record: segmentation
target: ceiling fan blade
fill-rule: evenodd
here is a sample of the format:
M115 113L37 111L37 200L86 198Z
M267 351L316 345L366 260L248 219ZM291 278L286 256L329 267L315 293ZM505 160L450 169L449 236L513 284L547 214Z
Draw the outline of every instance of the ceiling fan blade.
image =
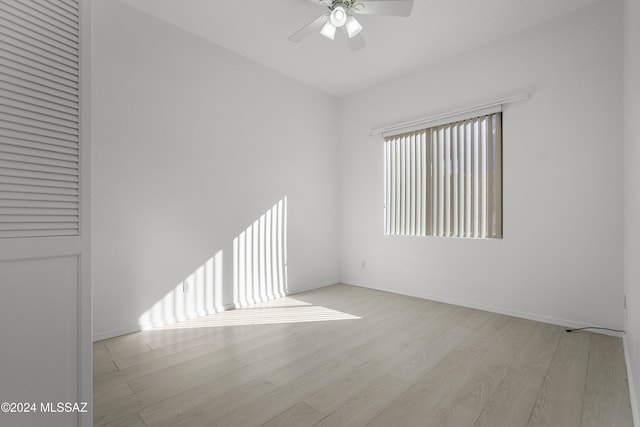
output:
M348 46L352 53L353 52L358 51L366 46L363 36L360 33L351 38L348 38Z
M332 5L332 0L308 0L314 3L329 7Z
M357 2L357 6L351 9L354 12L360 14L379 15L402 16L406 17L411 15L413 0L363 0Z
M298 30L290 36L288 38L290 41L298 43L313 32L319 32L330 17L328 13L318 17Z

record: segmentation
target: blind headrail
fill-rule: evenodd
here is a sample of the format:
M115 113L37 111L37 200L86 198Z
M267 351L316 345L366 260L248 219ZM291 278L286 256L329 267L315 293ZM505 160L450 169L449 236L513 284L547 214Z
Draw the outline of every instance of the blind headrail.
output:
M452 121L463 120L467 118L472 118L475 114L484 115L493 112L501 111L502 105L520 101L528 100L530 97L529 93L521 93L516 95L453 111L407 122L376 129L370 131L370 136L380 135L387 136L408 132L433 126L446 123L448 118Z

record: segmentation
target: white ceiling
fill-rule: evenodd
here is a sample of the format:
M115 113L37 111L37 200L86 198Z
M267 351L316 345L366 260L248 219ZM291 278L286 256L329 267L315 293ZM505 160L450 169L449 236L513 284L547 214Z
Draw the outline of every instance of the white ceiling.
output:
M313 34L297 45L286 38L307 23L328 10L308 0L121 0L126 3L225 48L335 96L344 96L407 73L489 42L523 30L553 18L594 3L599 0L415 0L412 15L408 18L398 17L357 15L364 28L362 33L368 45L354 54L348 50L344 34L337 32L335 41L331 41L318 34Z

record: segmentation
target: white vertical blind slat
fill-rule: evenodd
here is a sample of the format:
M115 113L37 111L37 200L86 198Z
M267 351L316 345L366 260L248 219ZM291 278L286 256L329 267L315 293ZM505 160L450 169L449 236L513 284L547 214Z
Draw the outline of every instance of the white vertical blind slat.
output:
M451 219L452 200L451 165L451 126L444 127L444 138L443 142L445 147L444 152L444 162L443 166L444 170L444 184L445 190L444 195L445 199L444 204L444 236L450 236L452 232Z
M481 174L480 215L480 221L481 225L480 230L480 237L487 237L487 194L488 190L487 181L487 147L490 143L487 132L488 132L487 125L487 119L483 118L480 122L480 127L481 133L480 144L479 144L481 153L480 158L481 164L480 168Z
M405 235L409 235L410 221L410 150L409 137L405 136L403 141L404 153L403 159L404 161L404 190L403 194L404 202L404 214L403 218L404 222L403 233Z
M400 141L396 139L394 146L394 161L395 165L394 170L394 177L395 183L394 187L395 191L394 196L395 213L394 222L394 234L401 234L400 225L400 213L401 209L400 205L401 199L400 176L401 157L400 156Z
M479 200L480 192L480 160L479 137L479 123L476 118L473 122L473 176L474 180L473 193L473 237L478 238L479 236L479 214L480 198Z
M400 173L401 171L401 209L401 235L406 235L406 228L408 211L407 207L408 203L407 185L408 171L408 156L407 151L406 136L401 139L401 157L402 163Z
M495 114L495 123L494 127L495 131L495 166L495 179L494 183L495 191L494 205L495 228L495 238L502 238L503 227L502 222L502 114Z
M458 165L458 126L452 127L451 136L451 151L452 149L451 159L452 177L451 175L452 185L452 210L451 214L452 218L452 236L458 237L459 233L458 228L459 190L458 186L459 182L458 178L459 174Z
M440 179L439 146L439 140L437 131L433 130L431 132L431 147L432 151L431 156L431 161L433 170L433 174L432 213L433 213L432 228L433 235L438 235L439 231L439 203L440 191L439 193Z
M432 211L433 197L433 182L434 178L433 171L433 165L432 161L433 155L431 144L431 132L427 130L423 133L425 159L424 157L425 167L425 177L426 199L424 203L425 221L425 235L433 235Z
M457 132L457 141L458 157L457 161L458 165L458 174L456 177L458 184L458 210L456 214L458 219L458 237L464 237L464 222L465 196L464 179L465 175L464 166L464 157L465 153L463 143L464 145L464 138L463 134L464 130L464 125L458 127Z
M411 190L411 183L410 168L411 170L410 136L406 135L403 142L404 149L405 149L403 158L405 162L404 174L405 184L405 190L403 194L404 200L404 220L403 235L410 235L410 226Z
M396 149L397 141L392 139L390 149L390 176L391 184L389 190L390 191L389 196L391 213L390 218L391 223L390 228L390 234L397 234L396 223L397 208L396 203L397 192L396 183L397 158L396 153Z
M438 235L439 229L438 219L439 177L439 161L438 163L439 156L437 132L433 129L429 132L430 136L431 155L429 159L431 163L432 173L432 184L431 207L432 218L431 223L432 235Z
M396 140L389 142L389 159L388 163L389 167L389 185L388 190L389 222L389 234L396 234L395 224L396 208L395 202L396 188L395 189L396 181L395 176L396 162L395 150Z
M389 234L389 226L388 222L389 214L389 205L388 200L389 190L389 168L388 163L389 157L388 148L390 143L387 139L384 144L383 162L384 162L384 185L383 189L384 193L384 200L383 211L384 215L383 217L384 235Z
M416 152L415 135L413 132L410 136L411 154L411 174L411 180L410 184L411 188L410 195L410 227L409 231L410 235L416 235L415 223L416 215L416 200L417 196L416 191Z
M416 234L420 236L424 235L423 226L423 205L424 197L422 196L424 189L424 174L423 153L422 134L417 132L416 137L417 166L418 168L416 175L417 182L416 189L418 196L416 202Z
M447 203L448 212L447 213L447 236L456 236L453 233L453 222L454 212L453 205L455 199L453 195L454 191L453 180L453 133L456 125L452 125L447 128L447 158L446 162L447 176L447 183L449 187L447 191L447 195L449 199Z
M487 119L487 135L488 139L487 150L487 197L486 201L487 205L487 238L495 238L495 207L494 209L495 197L495 118L492 116Z
M398 208L397 222L396 226L400 235L404 235L404 145L402 139L398 141L398 167L396 171L397 177L398 194L396 201Z
M437 200L438 222L438 227L437 236L443 236L444 232L444 203L445 199L444 194L445 181L444 160L444 139L443 130L439 129L437 132L438 146L438 154L437 158L438 170L438 196Z
M471 226L472 204L472 173L471 130L471 120L464 122L465 144L465 210L464 214L465 220L465 230L464 237L471 237Z

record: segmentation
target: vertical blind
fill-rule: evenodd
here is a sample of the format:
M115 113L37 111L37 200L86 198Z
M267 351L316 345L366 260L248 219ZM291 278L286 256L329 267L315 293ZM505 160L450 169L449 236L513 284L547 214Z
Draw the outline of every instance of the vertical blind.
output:
M502 238L502 231L501 112L489 115L402 134L386 137L384 149L385 171L385 234L394 235L481 238Z
M79 6L77 0L0 0L0 238L63 236L79 235Z

